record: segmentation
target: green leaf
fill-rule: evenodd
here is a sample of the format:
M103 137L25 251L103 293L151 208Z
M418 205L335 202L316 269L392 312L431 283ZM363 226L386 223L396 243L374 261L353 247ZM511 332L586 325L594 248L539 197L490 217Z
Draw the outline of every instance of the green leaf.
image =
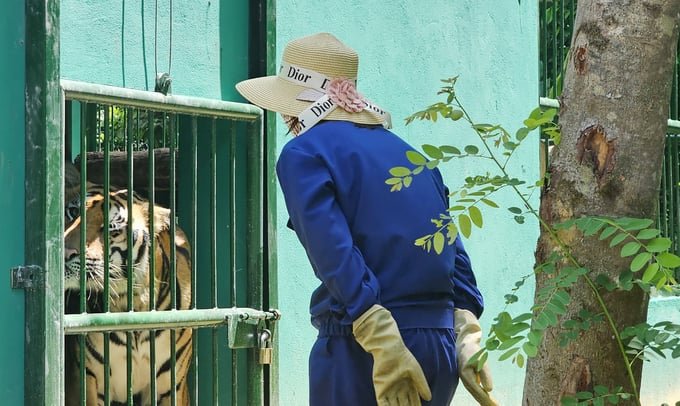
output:
M642 240L650 239L658 236L660 232L658 229L652 229L654 228L650 229L645 229L640 231L636 237L637 239Z
M648 266L643 275L641 279L644 283L648 283L654 279L659 270L659 264L657 263L653 263Z
M417 175L421 173L424 170L425 166L419 166L415 168L414 168L412 172L412 175Z
M396 167L394 167L389 170L390 174L395 177L402 177L407 176L411 174L411 170L408 168L400 166Z
M543 335L542 331L534 330L533 329L528 333L527 337L528 341L537 347L540 346L540 345L542 341Z
M566 307L558 300L554 300L550 302L549 302L546 307L550 309L551 311L557 315L562 315L566 313Z
M489 199L484 198L480 200L487 205L493 208L499 208L498 204L497 204L493 201Z
M498 360L501 361L507 360L520 350L519 346L508 350L501 355Z
M603 230L599 237L599 240L604 240L608 238L612 235L617 231L617 228L613 226L608 226Z
M464 149L466 153L467 153L471 155L475 155L479 152L479 148L477 146L473 145L467 145Z
M443 154L441 150L437 147L429 144L423 144L422 147L423 151L429 156L435 159L442 159L444 155Z
M650 219L621 218L617 220L617 224L619 224L624 230L631 231L645 229L652 225L654 221Z
M575 396L579 399L582 400L592 399L593 398L593 394L591 392L583 391L581 392L577 392Z
M441 254L442 253L445 241L445 238L443 234L443 233L439 232L439 231L434 234L433 239L433 246L437 254Z
M523 355L521 354L517 354L516 361L517 365L519 368L523 368L525 359Z
M478 228L482 228L483 224L483 220L481 212L476 206L472 206L468 209L470 217L472 221Z
M554 294L554 298L564 305L567 305L570 301L570 297L568 293L564 290L559 289L561 290L556 290Z
M425 164L427 160L423 155L416 151L410 150L406 152L407 159L412 163L412 164L421 166Z
M621 254L620 252L621 257L627 257L633 255L637 253L641 247L641 244L635 241L631 241L631 242L626 243L621 250Z
M522 210L520 208L516 207L509 207L508 209L511 213L516 214L521 214L522 212Z
M385 183L389 185L394 185L402 182L402 180L401 178L397 178L393 177L385 180Z
M532 314L530 313L523 313L512 319L512 322L515 323L521 323L529 320L532 318Z
M527 356L531 358L536 356L537 354L538 348L531 343L526 341L522 347L522 348Z
M609 246L612 247L616 246L628 237L628 235L624 233L619 233L621 234L617 234L610 242Z
M657 255L657 260L660 265L667 268L675 268L680 267L680 257L672 253L664 252Z
M456 121L463 117L464 113L460 110L454 110L450 113L449 117L453 120Z
M575 397L569 396L564 396L560 399L561 405L562 406L576 406L578 405L578 401Z
M408 176L403 178L404 187L409 187L411 185L413 178L410 176Z
M648 262L652 257L652 254L647 252L642 252L638 254L635 257L632 261L630 265L630 269L632 272L636 272L642 269Z
M457 148L453 146L444 145L439 147L440 150L445 153L455 155L461 155L461 151Z
M525 218L524 216L514 216L514 220L519 224L524 224Z
M461 213L458 217L459 228L464 237L468 239L471 234L471 222L470 218L466 215Z
M516 136L517 140L521 141L526 138L529 133L530 132L528 128L524 127L522 127L516 132Z
M671 247L672 243L669 238L655 238L651 240L646 244L646 249L650 252L662 252L667 250Z
M513 347L518 343L523 340L523 336L518 336L509 339L501 343L499 347L498 346L498 350L505 350Z

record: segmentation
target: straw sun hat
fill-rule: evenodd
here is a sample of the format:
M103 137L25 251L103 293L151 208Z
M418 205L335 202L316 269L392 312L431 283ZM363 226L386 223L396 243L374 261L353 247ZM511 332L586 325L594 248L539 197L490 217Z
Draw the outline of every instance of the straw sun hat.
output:
M341 120L364 124L383 124L389 126L389 114L357 93L355 88L358 68L358 54L329 33L320 33L291 41L284 50L280 69L278 75L248 79L237 84L236 89L248 100L264 109L295 117L309 124L304 130L310 128L320 120Z

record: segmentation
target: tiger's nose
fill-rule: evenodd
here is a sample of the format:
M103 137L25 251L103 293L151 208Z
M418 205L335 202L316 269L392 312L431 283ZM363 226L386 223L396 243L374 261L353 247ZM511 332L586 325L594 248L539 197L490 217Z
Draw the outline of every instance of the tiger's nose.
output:
M64 256L65 260L68 260L78 255L78 251L76 249L68 248L64 248Z

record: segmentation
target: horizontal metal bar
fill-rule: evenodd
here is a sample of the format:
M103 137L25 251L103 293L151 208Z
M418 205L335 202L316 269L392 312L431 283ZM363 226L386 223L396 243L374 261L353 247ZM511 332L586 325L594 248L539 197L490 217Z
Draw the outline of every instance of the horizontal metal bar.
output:
M539 97L539 103L541 107L552 108L559 108L559 100L543 97ZM676 120L668 119L667 124L669 129L680 130L680 120Z
M238 318L242 321L256 323L261 320L277 320L281 315L276 311L264 311L247 308L224 308L158 311L75 314L64 315L63 323L65 334L77 334L95 332L146 330L157 329L182 328L215 327L219 325L227 324L230 318Z
M263 115L263 110L256 106L249 104L186 96L170 95L166 96L160 93L144 91L62 79L61 87L65 94L65 99L83 101L92 103L113 104L152 110L186 114L246 120L255 120Z

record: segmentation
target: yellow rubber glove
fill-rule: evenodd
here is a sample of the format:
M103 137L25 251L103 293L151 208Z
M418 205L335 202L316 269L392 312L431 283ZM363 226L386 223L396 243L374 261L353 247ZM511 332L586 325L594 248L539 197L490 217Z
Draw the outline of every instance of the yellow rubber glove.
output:
M471 357L481 349L480 345L482 333L477 317L472 312L462 309L454 309L454 330L457 336L456 341L456 353L460 379L467 390L481 406L498 406L498 402L488 393L493 389L493 384L491 375L487 362L478 373L474 365L467 365Z
M399 332L397 325L390 312L376 303L353 322L353 333L360 346L374 357L373 380L378 406L421 406L421 399L431 400L431 392L421 367L415 358L405 345Z

